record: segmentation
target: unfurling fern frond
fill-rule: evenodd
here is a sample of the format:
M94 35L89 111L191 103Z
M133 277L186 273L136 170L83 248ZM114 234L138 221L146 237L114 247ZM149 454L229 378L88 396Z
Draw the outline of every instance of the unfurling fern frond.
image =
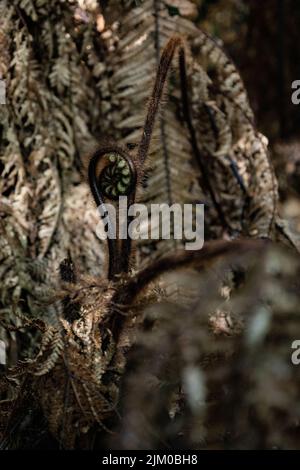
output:
M114 98L114 107L106 112L107 134L120 139L131 146L137 142L143 120L144 108L147 103L147 89L152 86L154 72L160 49L175 32L181 34L185 39L187 55L187 68L188 89L195 139L191 138L190 130L184 121L177 73L171 75L165 90L165 102L161 109L150 150L148 177L139 197L145 202L166 202L170 205L177 202L200 202L205 204L205 219L208 239L226 236L233 238L241 235L274 238L277 213L277 183L269 159L266 139L255 128L253 114L243 82L235 66L225 53L220 45L192 23L187 12L194 10L190 1L181 2L179 6L160 1L145 0L142 5L129 9L118 30L119 39L115 55L106 59L107 70L111 71L110 88ZM163 241L161 245L162 252L164 244L169 242ZM199 148L195 152L195 140ZM133 60L136 67L130 66Z

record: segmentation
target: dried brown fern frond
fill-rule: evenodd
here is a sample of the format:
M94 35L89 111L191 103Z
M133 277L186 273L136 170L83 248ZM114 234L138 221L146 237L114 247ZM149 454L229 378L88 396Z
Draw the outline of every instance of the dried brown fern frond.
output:
M184 111L179 92L179 83L174 73L170 78L166 89L169 99L161 111L159 121L155 128L155 137L151 146L149 163L151 168L145 188L141 193L142 200L152 202L182 203L200 201L206 204L207 237L218 238L224 236L236 237L240 235L274 238L276 229L274 223L277 216L277 183L269 159L266 140L255 128L253 114L243 82L235 66L219 44L194 25L187 12L193 10L193 4L188 1L182 2L180 9L177 3L147 0L138 6L129 8L116 33L119 39L116 48L116 54L107 60L107 70L111 70L111 89L114 95L114 107L107 112L108 132L131 145L137 143L147 96L146 92L153 80L153 71L158 61L160 47L176 32L185 37L187 57L187 74L189 97L191 104L191 126L184 124ZM129 67L134 60L136 67Z
M36 298L47 294L47 289L53 285L56 270L61 260L70 253L80 259L83 269L88 266L90 271L101 272L102 252L98 249L99 243L91 228L93 221L85 218L90 199L87 189L80 183L79 154L86 151L86 142L91 145L97 141L101 133L101 102L93 69L101 64L100 57L90 58L89 65L81 59L87 46L96 36L99 42L99 32L90 29L87 23L83 24L75 18L76 5L58 0L51 3L39 0L17 0L13 2L1 1L0 45L1 51L1 78L6 83L6 103L0 109L1 142L0 146L1 164L0 202L1 222L1 311L7 311L14 302L22 301L27 314L34 315L41 312L36 304ZM84 244L90 247L82 255ZM53 312L48 310L44 315L50 317ZM70 34L76 30L75 38Z
M172 257L164 260L135 275L123 276L113 282L89 278L78 278L75 284L73 276L66 276L67 270L73 268L63 267L64 276L70 278L62 294L65 299L64 308L57 327L40 322L36 325L43 331L39 350L35 357L19 363L8 373L8 392L12 389L15 394L11 401L11 411L14 403L24 404L24 396L34 394L51 433L63 447L70 448L91 446L93 441L93 433L98 434L100 430L109 431L110 422L114 423L118 412L120 379L123 375L126 362L126 353L133 344L138 333L141 320L140 312L148 303L152 303L164 294L160 286L155 293L153 282L160 276L176 266L179 270L189 266L202 271L224 256L229 260L248 251L261 251L264 245L254 242L239 241L239 242L216 242L206 246L202 251L188 254L184 252ZM3 437L9 447L11 431L18 426L18 414L10 414ZM7 415L7 402L0 402L3 412L3 420ZM27 320L30 326L35 326L35 322Z

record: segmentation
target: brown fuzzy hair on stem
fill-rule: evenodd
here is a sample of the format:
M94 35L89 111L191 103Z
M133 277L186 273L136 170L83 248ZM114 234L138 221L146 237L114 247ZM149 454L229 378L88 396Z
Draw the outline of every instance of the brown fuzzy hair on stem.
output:
M170 67L176 51L179 53L179 67L184 117L190 134L192 146L198 163L203 174L206 186L206 190L210 195L219 215L221 221L225 223L222 211L217 202L207 174L203 160L198 147L190 115L187 88L187 81L185 52L183 39L179 36L174 36L169 40L164 49L161 56L153 88L149 102L141 138L136 155L132 155L117 145L112 144L101 147L91 155L88 168L88 178L92 194L97 205L102 207L102 217L106 218L109 227L111 223L108 212L105 208L105 199L116 200L120 196L124 195L128 196L128 206L135 203L136 197L137 184L144 178L144 166L149 150L156 117L160 106L164 88ZM128 236L125 240L113 240L108 237L109 261L108 278L113 279L120 274L128 272L131 264L131 240ZM98 165L106 158L108 163L97 173ZM127 229L131 220L127 218Z

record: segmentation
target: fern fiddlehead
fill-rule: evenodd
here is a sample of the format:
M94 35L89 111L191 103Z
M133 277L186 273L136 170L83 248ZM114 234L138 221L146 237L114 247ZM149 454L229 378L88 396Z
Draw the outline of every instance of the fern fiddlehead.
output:
M108 163L99 175L99 184L106 198L114 200L121 196L127 196L131 193L136 181L136 174L134 166L132 164L131 160L115 152L110 153L103 156L108 159Z
M88 178L91 191L97 206L101 208L101 217L106 219L108 227L108 235L114 231L113 223L110 218L110 214L105 205L105 200L117 200L121 196L128 196L127 204L131 204L134 200L135 189L137 178L136 166L129 154L121 148L115 145L108 145L97 150L91 157L88 170ZM117 275L123 272L128 272L129 267L130 245L130 239L118 240L108 236L109 261L108 278L112 279Z
M161 55L155 81L149 102L140 142L137 151L136 157L132 158L129 154L117 145L110 145L102 147L93 154L89 163L88 174L90 187L97 206L101 206L102 212L102 217L105 217L108 223L108 230L112 232L111 222L108 211L105 207L105 199L117 201L120 196L128 196L128 207L135 202L137 181L141 181L144 174L143 167L148 154L155 122L167 78L175 53L179 51L179 60L182 98L184 102L184 116L189 125L190 119L188 112L188 104L187 88L184 41L180 36L172 36L166 45ZM113 279L116 275L128 272L131 248L131 241L129 237L124 240L115 240L108 236L109 260L109 279ZM100 163L101 168L97 173L97 168ZM128 217L127 225L132 221Z

